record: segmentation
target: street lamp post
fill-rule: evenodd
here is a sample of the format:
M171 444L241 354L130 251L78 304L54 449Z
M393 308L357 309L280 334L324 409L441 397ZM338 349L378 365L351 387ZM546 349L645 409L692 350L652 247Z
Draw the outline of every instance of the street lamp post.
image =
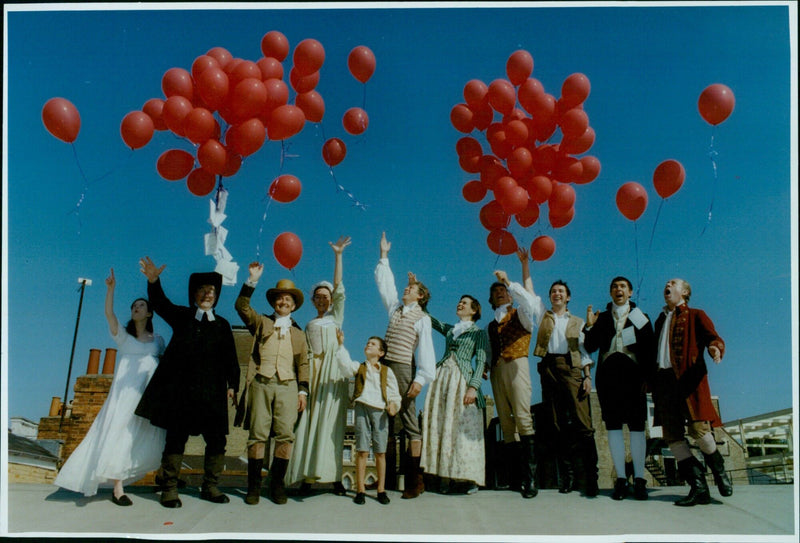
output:
M87 286L91 286L93 280L79 277L77 281L81 284L80 289L80 297L72 345L67 379L65 388L64 401L63 401L61 417L59 425L59 433L62 428L67 407L68 391L72 368L79 324L85 288Z

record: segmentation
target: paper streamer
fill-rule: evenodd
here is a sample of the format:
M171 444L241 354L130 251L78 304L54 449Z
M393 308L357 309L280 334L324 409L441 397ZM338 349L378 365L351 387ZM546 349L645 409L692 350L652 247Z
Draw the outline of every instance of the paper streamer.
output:
M239 266L225 247L228 231L222 224L227 217L225 210L228 193L220 183L215 199L209 201L210 206L208 223L212 226L212 231L204 235L205 255L214 257L216 264L215 271L222 275L224 285L233 286L237 285L237 275Z

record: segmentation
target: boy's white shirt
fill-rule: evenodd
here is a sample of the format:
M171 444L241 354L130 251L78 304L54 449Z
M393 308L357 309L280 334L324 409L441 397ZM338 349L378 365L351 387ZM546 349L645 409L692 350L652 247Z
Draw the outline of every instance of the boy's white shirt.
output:
M362 393L355 401L375 408L382 409L387 409L387 404L383 400L380 385L380 370L373 367L369 362L365 362L367 366L366 377ZM352 360L347 350L344 346L340 346L337 351L336 356L338 366L342 374L349 376L355 376L357 373L361 364ZM394 372L390 370L387 373L387 399L389 404L394 403L398 409L402 401Z

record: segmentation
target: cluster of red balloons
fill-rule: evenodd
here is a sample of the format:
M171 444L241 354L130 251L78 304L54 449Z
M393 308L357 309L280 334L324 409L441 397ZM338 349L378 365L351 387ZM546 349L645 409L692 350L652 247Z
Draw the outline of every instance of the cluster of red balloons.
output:
M653 172L653 185L660 198L666 199L675 194L682 186L685 180L685 170L682 164L674 159L669 159L660 163ZM626 218L632 221L638 220L646 209L648 201L647 191L641 184L631 181L623 184L618 190L616 196L616 205L621 214Z
M376 66L376 61L373 53L368 47L361 45L352 49L348 56L348 68L352 76L360 82L366 84L373 74ZM369 124L369 118L367 112L361 107L352 107L345 112L342 119L342 126L347 133L353 135L359 135L365 132ZM332 168L342 162L346 155L346 145L340 138L330 138L323 144L322 151L323 160Z
M528 227L538 222L541 205L547 204L549 222L555 228L565 227L573 219L576 195L573 185L591 183L600 173L600 161L595 157L587 155L578 157L592 147L596 136L582 105L590 93L590 80L582 73L569 75L563 82L559 99L547 93L541 82L531 76L533 69L533 57L527 51L519 50L511 54L506 63L507 79L496 79L488 85L476 78L467 82L463 90L465 102L455 105L451 110L450 118L454 128L463 133L484 132L489 149L485 150L476 137L466 136L458 140L456 148L461 168L468 173L479 174L479 178L466 183L461 191L466 201L474 203L481 202L491 190L494 198L483 206L479 215L482 225L490 232L486 242L495 254L512 254L518 247L512 234L506 230L513 216L522 227ZM548 238L531 247L531 256L537 260L547 260L555 249L554 240ZM559 129L562 140L558 143L549 142Z

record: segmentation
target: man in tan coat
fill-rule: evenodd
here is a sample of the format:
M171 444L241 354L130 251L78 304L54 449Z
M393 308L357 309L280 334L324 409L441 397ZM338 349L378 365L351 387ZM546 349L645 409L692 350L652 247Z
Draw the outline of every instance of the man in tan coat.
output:
M276 445L270 472L270 499L278 505L287 502L284 480L294 441L294 427L299 413L305 409L308 392L309 372L305 334L291 317L292 312L301 306L304 299L302 293L291 280L283 279L265 294L274 311L271 316L261 315L250 306L250 298L263 271L263 264L251 263L249 267L249 277L243 286L234 306L254 339L250 364L243 393L239 403L240 411L244 413L243 427L249 429L248 448L248 489L245 503L253 505L259 502L262 471L267 442L274 431Z

